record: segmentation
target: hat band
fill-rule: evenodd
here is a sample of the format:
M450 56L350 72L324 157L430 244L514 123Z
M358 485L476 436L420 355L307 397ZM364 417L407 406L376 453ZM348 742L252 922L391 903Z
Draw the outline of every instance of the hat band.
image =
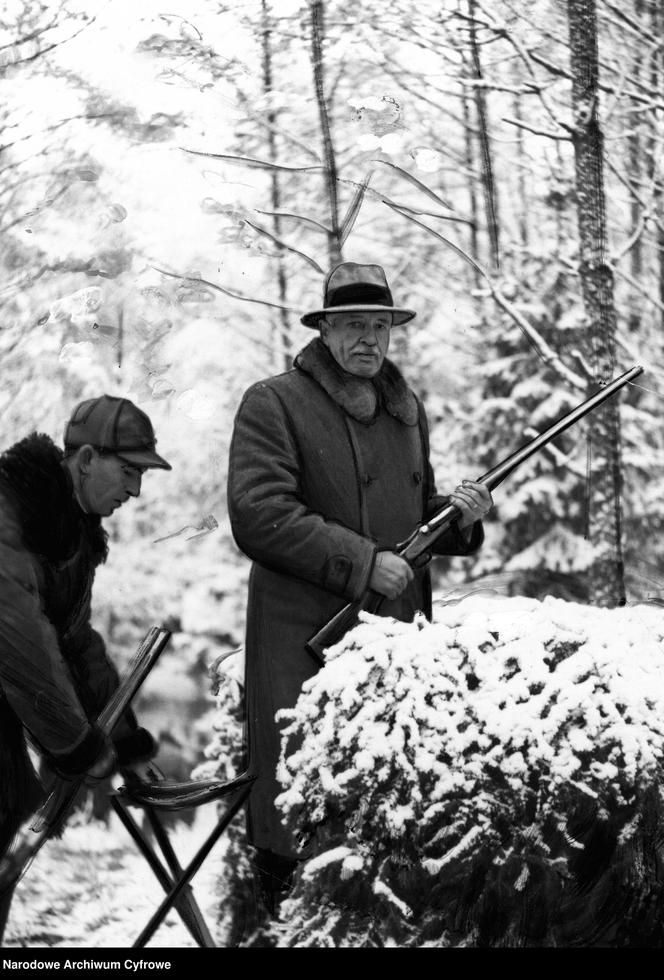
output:
M328 292L325 303L326 307L367 304L367 305L394 306L391 293L388 288L366 283L358 283L341 286Z
M148 444L121 446L107 447L113 452L117 453L141 451L149 451L154 452L156 444L153 442Z

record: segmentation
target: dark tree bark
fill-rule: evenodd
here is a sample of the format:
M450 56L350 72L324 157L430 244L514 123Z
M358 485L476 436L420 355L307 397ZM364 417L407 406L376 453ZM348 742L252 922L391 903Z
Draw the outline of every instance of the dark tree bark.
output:
M636 122L632 131L628 136L630 178L636 185L640 185L642 169L642 137L640 124ZM640 234L633 243L629 253L630 275L635 282L639 282L643 273L643 238ZM641 297L635 289L630 289L629 305L628 326L631 333L638 333L641 323ZM632 194L630 204L630 215L632 232L636 229L641 219L642 213L642 203ZM633 75L637 82L641 82L641 61L638 51L633 64ZM642 15L642 0L635 0L635 12L638 18Z
M661 176L656 176L655 181L655 210L658 220L655 231L656 245L656 265L658 280L658 300L664 304L664 189ZM664 94L662 82L664 77L661 42L659 50L651 55L650 86L654 98L660 97ZM658 169L659 125L657 119L653 119L651 125L652 138L649 142L650 160L650 175L652 179ZM662 7L662 0L656 0L650 7L650 23L653 38L661 38L661 31L664 24L664 11ZM664 313L660 313L660 325L664 329ZM637 6L637 13L642 11L643 5L641 1Z
M608 379L614 374L616 318L613 290L613 274L606 257L606 228L603 165L603 135L598 118L598 47L596 5L595 0L567 0L572 82L573 140L575 163L576 200L580 255L579 272L586 318L586 358L595 371L595 382ZM610 399L591 416L591 461L588 490L589 533L595 553L589 576L590 601L603 606L624 605L625 599L620 507L621 471L620 419L617 399Z
M329 265L334 265L342 261L340 238L338 197L337 190L337 172L335 155L325 94L324 77L324 65L322 48L324 35L324 11L323 0L309 0L311 17L311 54L314 77L314 83L322 137L325 171L326 189L329 205L329 226L331 230L328 236Z
M266 0L261 0L262 28L262 62L264 94L269 98L273 85L271 29L270 11ZM288 315L284 308L276 312L276 323L272 320L277 342L276 346L282 351L283 362L283 370L289 370L292 365L292 346L290 325ZM275 237L282 241L282 223L278 213L281 209L282 201L279 172L272 170L270 176L271 209L274 213L273 226ZM282 306L287 306L287 284L285 267L281 250L276 257L276 273L279 301ZM276 163L278 159L275 131L276 114L271 107L267 115L268 128L267 133L269 156L270 161Z

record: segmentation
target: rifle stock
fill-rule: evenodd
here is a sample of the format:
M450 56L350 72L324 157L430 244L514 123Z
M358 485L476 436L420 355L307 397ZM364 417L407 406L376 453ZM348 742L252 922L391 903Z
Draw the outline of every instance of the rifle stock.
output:
M501 483L518 467L551 441L605 401L633 379L643 373L643 367L634 366L594 394L490 470L475 481L486 485L490 492ZM367 592L360 599L346 605L307 642L306 648L321 665L325 663L324 650L340 641L348 630L356 624L361 611L377 612L383 597L377 593ZM435 542L462 513L452 504L447 504L430 520L416 528L407 540L396 546L396 553L414 566L424 564L422 560Z
M305 645L307 650L322 666L325 662L324 650L338 641L357 623L360 611L377 612L384 596L378 593L367 591L361 599L347 604L314 636Z

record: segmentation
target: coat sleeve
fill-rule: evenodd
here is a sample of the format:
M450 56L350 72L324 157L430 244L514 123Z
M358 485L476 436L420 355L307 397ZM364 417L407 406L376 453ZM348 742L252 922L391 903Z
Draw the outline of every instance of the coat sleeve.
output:
M459 528L455 520L449 528L436 542L432 550L433 554L452 556L462 556L474 554L480 547L484 540L484 533L482 521L477 521L473 524L469 540ZM426 458L427 479L425 484L426 490L426 497L424 505L425 513L425 520L432 518L436 513L449 503L449 497L437 493L435 478L430 460L428 424L422 403L418 400L420 427Z
M228 490L228 507L233 534L240 549L253 560L277 572L299 578L350 600L358 599L367 589L376 554L375 542L309 508L302 492L298 446L285 409L276 393L266 383L259 383L246 393L236 417L230 452Z
M11 708L39 746L50 756L55 766L64 773L84 772L91 766L103 748L105 740L101 732L90 723L78 697L60 650L55 630L42 611L33 559L23 545L19 523L9 502L0 494L0 686Z

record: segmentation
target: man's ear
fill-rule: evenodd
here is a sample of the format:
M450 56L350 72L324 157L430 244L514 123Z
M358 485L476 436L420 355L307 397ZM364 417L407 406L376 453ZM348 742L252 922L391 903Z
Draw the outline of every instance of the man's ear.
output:
M77 463L81 473L87 474L90 469L90 465L95 455L94 449L91 445L87 444L79 448L77 455Z
M328 334L330 325L326 318L320 318L319 321L319 325L320 337L323 343L328 347Z

